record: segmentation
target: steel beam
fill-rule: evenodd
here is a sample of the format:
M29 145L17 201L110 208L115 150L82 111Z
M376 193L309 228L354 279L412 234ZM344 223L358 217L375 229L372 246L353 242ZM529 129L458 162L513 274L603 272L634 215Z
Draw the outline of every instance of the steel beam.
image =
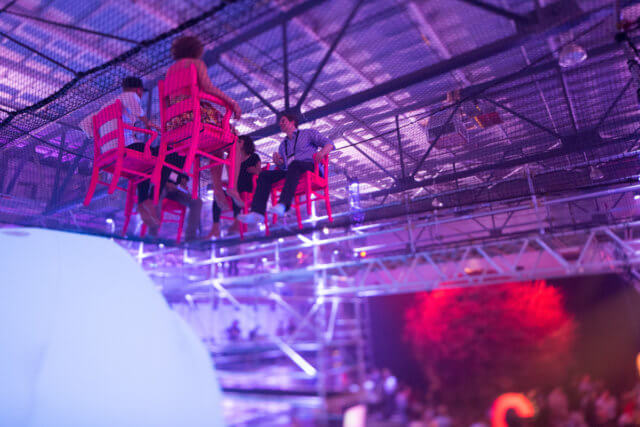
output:
M397 177L396 177L383 166L374 159L363 150L355 143L348 138L344 135L342 135L343 139L349 144L349 146L355 149L372 163L376 166L388 176L394 179L394 181L397 181Z
M365 0L356 0L356 4L352 9L346 20L343 24L340 30L333 41L325 55L318 65L318 66L310 81L309 81L302 94L298 100L296 105L296 109L300 110L310 91L313 87L317 79L324 68L324 67L336 48L338 44L342 39L348 28L364 1Z
M68 186L72 179L75 174L78 167L79 163L83 156L81 155L76 155L66 175L61 184L59 189L54 188L54 191L58 192L56 199L51 201L47 206L42 214L43 216L47 216L51 214L59 211L58 202L59 204L60 197L64 192ZM82 155L92 141L87 138L83 144L80 150L80 154Z
M403 181L406 177L405 166L404 161L404 157L403 153L401 135L399 121L399 116L397 115L396 114L395 119L397 138L397 142L398 146L399 158L401 170L401 175Z
M531 119L507 106L500 102L498 102L484 95L482 98L495 106L508 112L518 118L552 135L557 138L562 138L562 136L554 130L550 129L547 127ZM577 131L577 130L574 125L574 130Z
M611 112L615 107L631 85L633 80L634 79L630 78L625 85L621 90L614 100L607 109L594 128L597 130L602 126L604 122L609 116Z
M411 175L415 179L416 174L420 169L422 165L440 138L444 134L440 132L436 137L433 143L430 144L426 152L421 158L415 167ZM453 118L455 114L459 108L460 104L458 103L453 109L446 121L445 126L449 124L449 123Z
M295 6L289 10L252 28L251 29L228 41L220 44L213 49L206 51L203 56L204 62L210 66L215 65L220 55L225 52L229 51L250 40L272 29L289 21L294 17L301 15L329 0L308 0Z
M305 113L304 121L312 121L340 111L348 109L374 99L442 75L459 68L464 67L498 54L532 40L537 34L547 31L565 22L578 18L589 16L594 12L588 12L579 16L563 16L554 21L550 20L538 26L530 27L516 34L488 44L447 60L434 64L382 83L376 86L325 105ZM264 138L279 132L279 128L275 124L256 131L250 135L255 139Z
M510 19L519 23L529 23L529 18L525 16L506 10L489 3L479 0L458 0L480 9L491 13L495 15Z
M49 20L38 17L25 14L13 11L5 10L4 9L4 13L47 24L71 30L85 33L116 40L132 44L138 44L138 41L118 36L80 27L59 22Z
M242 85L253 95L257 98L268 108L275 114L279 113L277 109L268 101L254 88L233 70L222 61L218 61L217 65L221 67L228 73L233 77Z
M288 45L287 23L286 22L282 24L282 38L283 60L283 65L284 87L285 107L286 111L290 109L290 96L289 73Z
M60 148L57 159L58 166L56 169L56 173L52 190L51 197L49 201L46 206L45 210L49 209L53 206L58 203L61 193L62 195L63 188L60 188L60 183L62 168L63 151L66 147L67 132L63 132L60 139ZM70 174L74 173L70 170Z
M1 36L7 39L21 47L37 55L63 69L73 74L73 75L77 75L77 71L74 70L58 61L43 53L25 43L24 43L9 35L3 32L0 32L0 36Z

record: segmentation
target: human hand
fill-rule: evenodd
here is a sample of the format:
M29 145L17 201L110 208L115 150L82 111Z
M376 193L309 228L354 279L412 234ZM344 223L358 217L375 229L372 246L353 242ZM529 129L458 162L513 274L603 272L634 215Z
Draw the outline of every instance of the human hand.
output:
M237 119L240 119L241 117L242 112L240 107L235 101L232 107L234 113L234 117Z
M273 160L276 164L280 165L284 163L284 159L282 157L279 152L274 152L273 155Z

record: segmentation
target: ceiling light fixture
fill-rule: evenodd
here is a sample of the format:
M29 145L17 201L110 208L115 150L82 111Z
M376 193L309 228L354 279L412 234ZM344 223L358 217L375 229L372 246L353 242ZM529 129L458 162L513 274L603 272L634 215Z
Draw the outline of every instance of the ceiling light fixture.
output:
M587 59L587 54L584 48L576 43L572 42L564 46L561 50L558 58L560 67L567 68L573 67L583 62Z

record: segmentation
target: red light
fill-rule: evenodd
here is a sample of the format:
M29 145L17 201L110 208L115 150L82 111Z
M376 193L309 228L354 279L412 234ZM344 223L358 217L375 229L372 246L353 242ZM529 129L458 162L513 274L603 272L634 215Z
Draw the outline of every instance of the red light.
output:
M529 399L522 394L516 393L507 393L498 397L495 401L492 407L492 427L507 427L506 418L506 414L509 409L514 409L517 415L522 418L528 418L535 415L535 410L533 405Z
M361 251L359 255L363 258L366 257L367 254L366 251Z

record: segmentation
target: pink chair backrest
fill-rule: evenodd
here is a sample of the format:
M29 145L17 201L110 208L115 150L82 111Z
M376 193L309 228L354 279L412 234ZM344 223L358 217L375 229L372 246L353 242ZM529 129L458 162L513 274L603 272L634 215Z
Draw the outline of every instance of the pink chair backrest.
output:
M170 79L160 80L159 85L160 108L162 131L165 132L167 123L173 118L178 116L185 112L192 111L194 115L194 120L200 121L199 90L195 65L176 70L171 72ZM170 100L177 98L186 98L181 101L172 104Z
M194 123L200 123L201 119L201 111L200 100L204 100L210 105L218 110L220 120L219 127L227 129L232 112L229 106L219 99L199 90L197 73L195 65L193 63L188 67L176 69L171 69L166 79L159 82L159 88L161 123L163 136L168 137L168 143L172 143L172 131L167 129L167 125L171 119L177 117L186 112L193 111L193 121L178 128L183 131ZM198 132L201 128L197 127L191 130ZM176 103L175 99L182 99ZM215 123L208 123L212 125Z
M94 158L98 158L102 154L119 146L124 147L124 132L122 116L123 112L122 104L120 100L116 100L115 102L105 107L93 116L92 120L94 140Z

